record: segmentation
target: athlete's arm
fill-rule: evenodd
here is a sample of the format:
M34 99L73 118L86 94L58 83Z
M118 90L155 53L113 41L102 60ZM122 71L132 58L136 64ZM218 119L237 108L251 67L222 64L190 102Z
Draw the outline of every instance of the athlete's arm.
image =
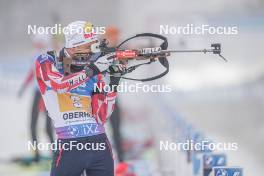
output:
M104 124L113 112L115 104L115 101L117 94L116 92L104 92L99 89L98 89L93 93L92 98L92 111L93 115L96 119L98 123ZM105 85L106 84L102 81L101 80L102 76L100 73L98 76L97 88L103 88Z
M53 57L49 55L45 54L40 56L39 57L36 62L36 74L40 89L40 90L43 94L48 86L49 87L56 91L68 92L69 91L77 87L81 84L89 79L96 74L98 74L98 71L94 71L97 69L92 70L92 72L88 75L86 70L76 73L74 73L68 76L65 76L59 72L56 68L54 64L55 62Z
M115 57L115 53L112 53L99 57L96 61L89 65L85 67L83 71L65 76L58 71L55 66L55 61L53 57L47 54L44 54L38 57L36 61L36 74L38 83L42 94L44 93L47 87L49 87L56 91L61 92L67 92L77 87L81 84L90 79L94 76L106 70L112 63Z
M93 114L97 121L98 123L100 120L103 125L111 115L114 109L115 105L115 101L117 94L117 87L119 83L121 76L121 72L125 70L125 66L118 64L120 65L112 66L109 68L111 77L110 78L110 82L109 86L113 88L111 92L104 92L102 88L106 85L105 84L101 79L102 75L100 73L98 76L97 88L98 88L94 93L92 97L92 110Z

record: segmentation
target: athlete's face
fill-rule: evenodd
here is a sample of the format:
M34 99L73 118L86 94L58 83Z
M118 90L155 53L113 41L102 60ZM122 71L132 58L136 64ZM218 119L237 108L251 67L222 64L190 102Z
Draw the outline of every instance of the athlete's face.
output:
M91 48L93 44L97 43L97 41L95 41L93 42L81 45L77 47L71 48L66 48L67 52L70 56L67 60L68 62L68 64L63 64L66 65L70 64L70 68L66 68L68 73L73 73L78 72L82 70L83 70L84 66L90 64L92 55L93 53ZM66 63L66 59L64 59L65 61Z

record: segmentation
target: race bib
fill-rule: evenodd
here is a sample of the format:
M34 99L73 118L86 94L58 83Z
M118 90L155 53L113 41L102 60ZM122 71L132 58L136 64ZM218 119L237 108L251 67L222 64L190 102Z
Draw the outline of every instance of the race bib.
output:
M90 97L73 94L67 93L63 93L65 94L57 94L59 106L60 112L76 111L80 111L91 112L91 99Z

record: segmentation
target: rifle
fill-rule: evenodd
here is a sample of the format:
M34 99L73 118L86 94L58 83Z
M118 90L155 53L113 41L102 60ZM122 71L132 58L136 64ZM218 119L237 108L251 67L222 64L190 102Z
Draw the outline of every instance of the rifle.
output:
M136 59L137 60L149 60L149 62L134 65L128 68L127 69L122 75L124 75L128 73L130 73L140 66L144 65L149 64L158 60L162 66L166 68L166 70L156 76L155 76L148 78L141 79L122 77L122 78L130 80L141 81L149 81L157 79L162 77L166 75L169 71L169 63L167 59L167 57L174 53L193 53L195 52L207 54L205 53L211 53L216 54L225 61L227 62L227 59L221 55L221 44L219 43L215 43L211 44L211 48L207 49L189 50L167 50L168 46L168 42L166 37L163 36L158 34L148 33L141 33L143 34L138 34L134 36L127 39L114 48L107 47L107 40L104 39L99 46L99 50L104 53L110 53L115 52L116 56L119 61L126 60ZM120 49L122 45L130 40L131 40L139 37L151 37L159 39L163 41L160 46L156 47L145 48L137 49Z

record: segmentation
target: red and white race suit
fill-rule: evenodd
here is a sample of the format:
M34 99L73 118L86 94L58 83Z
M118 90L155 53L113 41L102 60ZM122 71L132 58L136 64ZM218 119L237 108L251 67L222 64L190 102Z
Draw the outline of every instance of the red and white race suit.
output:
M86 75L85 71L74 73L68 76L63 76L63 69L57 69L55 65L55 58L48 54L43 54L38 57L35 64L37 81L41 93L47 110L49 115L53 120L56 132L59 139L71 138L75 138L95 135L105 133L104 124L113 111L116 97L116 92L95 92L95 87L105 85L104 77L100 74L95 76L89 77Z

